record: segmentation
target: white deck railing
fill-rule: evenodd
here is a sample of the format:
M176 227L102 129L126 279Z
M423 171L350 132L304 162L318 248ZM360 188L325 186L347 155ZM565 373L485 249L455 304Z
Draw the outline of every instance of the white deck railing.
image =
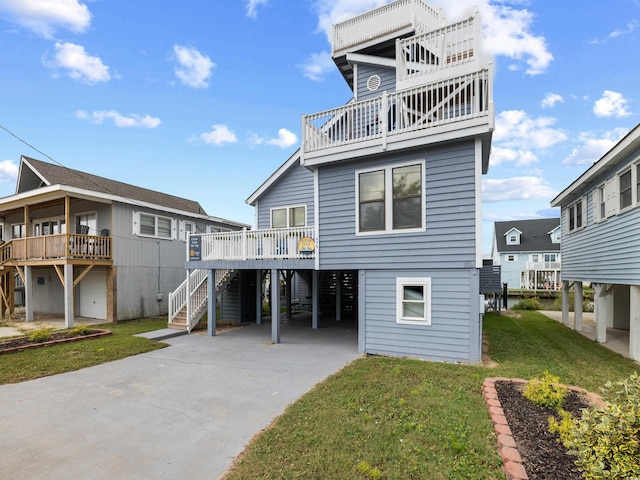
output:
M441 11L431 7L422 0L398 0L341 23L334 25L333 32L332 48L334 53L344 49L394 32L407 27L412 27L419 33L437 29L442 25L443 19Z
M483 69L479 71L387 94L365 101L352 103L347 105L311 115L304 115L302 121L303 149L305 153L357 143L378 138L385 145L394 135L425 130L442 125L491 115L492 102L489 69Z
M561 270L561 262L526 262L526 270Z
M313 226L281 228L262 230L246 230L205 234L200 234L201 257L202 261L219 260L258 260L281 259L315 259L315 252L307 253L298 251L298 244L301 238L309 237L315 241L315 230Z
M398 62L397 74L399 82L459 65L475 61L478 57L478 42L480 38L480 33L478 29L479 23L474 21L474 16L469 19L412 37L397 40L396 47L396 58Z

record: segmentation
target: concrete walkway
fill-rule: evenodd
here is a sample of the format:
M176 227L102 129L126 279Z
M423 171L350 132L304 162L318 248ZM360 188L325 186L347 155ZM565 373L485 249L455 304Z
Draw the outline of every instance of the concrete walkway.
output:
M253 436L267 426L293 402L317 383L358 357L356 324L335 324L313 331L308 325L284 321L282 327L281 344L271 345L271 324L245 327L212 338L200 335L186 335L165 340L171 347L78 371L16 384L0 386L0 453L0 478L29 479L129 479L215 479L222 475Z

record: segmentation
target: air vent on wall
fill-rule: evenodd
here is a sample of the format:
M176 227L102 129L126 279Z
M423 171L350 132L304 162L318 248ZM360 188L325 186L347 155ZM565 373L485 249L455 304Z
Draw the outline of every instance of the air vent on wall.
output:
M380 87L381 81L380 77L377 75L373 75L368 78L367 83L367 87L369 91L375 91Z

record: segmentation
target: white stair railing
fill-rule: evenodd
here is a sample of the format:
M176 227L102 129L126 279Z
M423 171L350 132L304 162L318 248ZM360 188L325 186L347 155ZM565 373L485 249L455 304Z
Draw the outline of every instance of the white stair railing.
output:
M189 282L185 279L174 291L169 293L169 324L187 304L187 283L194 285L200 285L207 277L207 270L202 270L198 269L191 272Z

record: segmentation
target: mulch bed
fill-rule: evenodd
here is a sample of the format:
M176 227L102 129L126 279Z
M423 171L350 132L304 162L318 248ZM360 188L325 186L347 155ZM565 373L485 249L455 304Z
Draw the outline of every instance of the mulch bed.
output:
M74 335L70 332L53 332L49 340L45 342L31 342L27 336L21 337L17 337L2 341L0 341L0 355L8 353L62 343L87 339L96 338L111 334L111 330L93 329L88 334L82 335Z
M522 395L524 384L499 380L495 385L501 405L522 459L522 464L530 480L538 480L561 479L566 480L583 479L580 469L574 463L577 457L567 453L563 445L558 442L558 436L548 430L548 417L553 416L560 420L560 418L554 410L537 406ZM566 398L563 408L572 413L574 417L580 418L581 410L590 406L583 393L571 391Z

